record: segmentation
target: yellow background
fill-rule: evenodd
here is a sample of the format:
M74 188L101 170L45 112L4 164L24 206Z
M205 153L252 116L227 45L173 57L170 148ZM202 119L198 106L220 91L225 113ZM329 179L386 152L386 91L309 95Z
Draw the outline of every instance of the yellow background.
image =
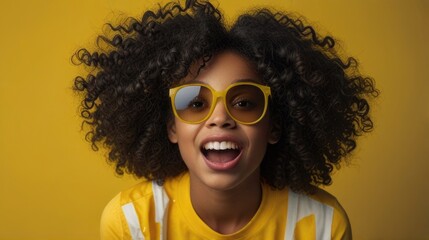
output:
M77 48L92 45L97 34L101 32L102 24L120 13L137 17L147 6L154 7L155 0L71 0L55 1L5 0L0 2L0 235L0 239L97 239L100 214L104 206L119 190L131 185L136 181L130 177L116 178L111 167L106 164L101 153L94 153L83 139L77 112L78 101L71 91L72 80L79 70L70 63L70 57ZM429 0L392 1L276 0L269 3L276 8L301 13L321 29L321 33L331 33L339 39L346 52L360 60L363 73L370 75L376 79L377 86L382 92L380 98L374 102L373 111L376 127L374 132L360 139L358 148L349 167L342 168L334 177L334 184L326 189L336 195L348 212L353 228L355 239L429 239L429 185L427 179L429 175L429 47L428 24ZM229 17L253 6L262 5L263 1L235 1L219 0L220 6Z

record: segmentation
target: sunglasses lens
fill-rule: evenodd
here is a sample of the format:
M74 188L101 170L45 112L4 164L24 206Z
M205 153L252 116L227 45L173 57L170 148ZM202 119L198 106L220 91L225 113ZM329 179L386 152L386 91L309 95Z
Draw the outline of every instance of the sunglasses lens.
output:
M238 85L228 90L226 97L226 101L229 113L237 120L246 123L251 123L261 118L264 113L265 106L266 104L265 100L265 96L262 90L256 86L250 85Z
M197 122L203 120L209 113L212 100L212 95L211 91L207 87L201 86L186 86L179 89L176 93L174 101L174 106L179 117L183 120L190 122Z

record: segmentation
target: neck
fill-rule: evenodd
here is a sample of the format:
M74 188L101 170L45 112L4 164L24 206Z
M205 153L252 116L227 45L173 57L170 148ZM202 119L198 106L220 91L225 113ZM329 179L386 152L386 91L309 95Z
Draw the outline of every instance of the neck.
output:
M203 184L199 184L191 178L191 200L193 208L202 220L210 227L217 232L223 234L230 234L236 232L245 226L252 218L256 214L262 199L262 191L258 174L256 178L246 181L239 186L229 190L219 190L210 188Z

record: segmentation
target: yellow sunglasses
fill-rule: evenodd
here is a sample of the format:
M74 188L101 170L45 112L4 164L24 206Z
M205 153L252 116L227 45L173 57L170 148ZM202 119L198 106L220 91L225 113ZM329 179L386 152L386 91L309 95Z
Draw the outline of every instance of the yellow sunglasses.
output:
M218 99L222 99L226 110L229 116L237 122L243 124L255 124L261 120L265 115L268 107L268 98L271 94L270 87L251 82L239 82L230 85L223 91L217 91L207 84L187 84L176 87L169 90L169 94L171 101L173 111L175 116L185 123L197 124L207 120L213 112Z

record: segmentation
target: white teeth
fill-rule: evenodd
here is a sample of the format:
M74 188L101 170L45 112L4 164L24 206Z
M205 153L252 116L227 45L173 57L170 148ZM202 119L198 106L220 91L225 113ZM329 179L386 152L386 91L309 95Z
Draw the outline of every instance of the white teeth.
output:
M204 149L207 150L219 150L234 149L238 149L238 145L232 142L226 141L218 142L214 141L216 142L209 142L204 145Z

